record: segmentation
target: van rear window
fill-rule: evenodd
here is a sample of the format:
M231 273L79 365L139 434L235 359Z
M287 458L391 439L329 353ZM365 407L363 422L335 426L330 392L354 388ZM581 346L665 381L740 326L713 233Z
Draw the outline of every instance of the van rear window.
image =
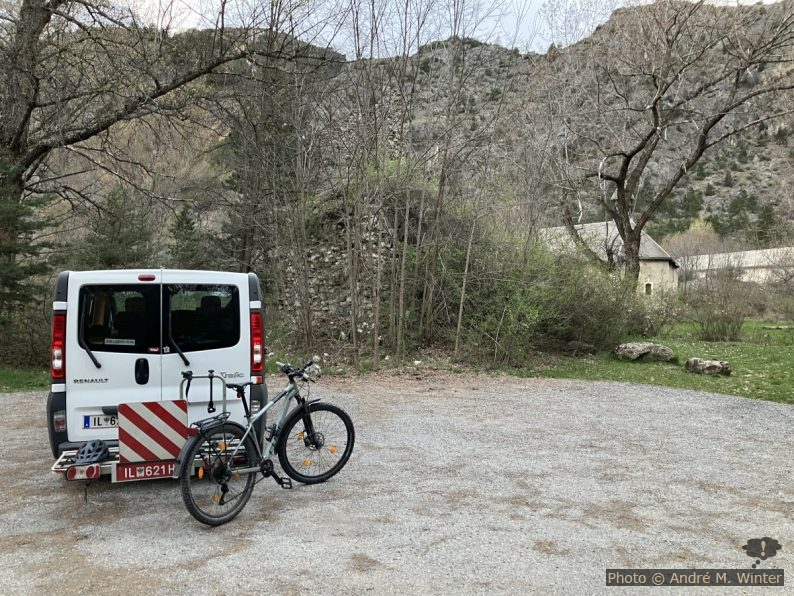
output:
M240 341L240 304L238 287L231 285L182 284L167 284L165 288L165 299L168 306L169 320L165 324L170 326L171 337L183 352L191 352L235 346Z
M238 288L232 285L188 284L169 284L164 286L161 301L159 285L130 284L126 285L85 285L80 290L80 338L91 351L154 354L175 352L174 342L183 353L230 347L240 342L240 301Z
M161 318L159 287L139 284L128 285L91 285L83 286L80 291L80 333L82 341L93 351L104 352L147 353L159 353L161 342L159 322Z

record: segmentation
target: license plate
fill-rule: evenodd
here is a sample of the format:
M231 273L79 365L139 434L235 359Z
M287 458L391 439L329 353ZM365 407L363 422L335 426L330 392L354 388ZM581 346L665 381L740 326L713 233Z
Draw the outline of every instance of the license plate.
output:
M118 423L118 418L114 415L83 415L83 429L108 428L116 427Z
M138 463L120 463L116 465L114 482L123 482L162 478L171 478L175 468L175 461L159 461L161 462Z

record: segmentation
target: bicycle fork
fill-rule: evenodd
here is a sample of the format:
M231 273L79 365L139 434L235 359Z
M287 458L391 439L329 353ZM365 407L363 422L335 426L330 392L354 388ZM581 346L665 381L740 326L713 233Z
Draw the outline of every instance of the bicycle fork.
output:
M303 438L304 443L307 448L312 448L319 451L322 447L324 442L324 438L316 433L309 411L309 405L320 400L314 400L308 401L300 397L296 398L302 410L302 422L303 420L305 434Z

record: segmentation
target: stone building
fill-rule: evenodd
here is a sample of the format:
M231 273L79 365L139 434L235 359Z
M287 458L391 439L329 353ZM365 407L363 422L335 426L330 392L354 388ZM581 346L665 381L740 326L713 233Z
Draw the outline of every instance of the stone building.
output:
M680 263L686 279L696 279L704 276L707 272L723 269L732 269L736 270L738 278L746 282L754 282L760 284L770 284L787 283L794 278L794 247L779 248L690 256L680 258Z
M638 282L638 291L650 296L659 291L675 290L678 286L678 264L659 244L643 231L641 235L640 250L640 272ZM610 259L619 264L623 259L623 244L615 222L598 222L600 223L579 224L575 226L580 236L591 250L607 263ZM574 243L567 228L562 226L559 227L540 229L539 237L554 250L574 250Z

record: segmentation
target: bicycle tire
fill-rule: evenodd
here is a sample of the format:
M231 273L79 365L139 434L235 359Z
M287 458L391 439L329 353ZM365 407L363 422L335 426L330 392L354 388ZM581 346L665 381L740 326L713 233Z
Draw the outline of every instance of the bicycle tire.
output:
M306 484L314 484L326 481L339 472L346 464L352 452L355 440L355 432L351 418L344 410L332 404L317 402L308 405L309 415L316 434L320 436L320 445L313 444L306 432L303 418L304 412L301 406L293 410L287 419L280 434L277 450L280 464L285 473L294 480Z
M247 503L252 493L256 477L255 473L240 474L235 472L235 468L248 468L256 466L256 448L250 435L246 438L242 449L233 457L234 448L244 434L244 429L237 425L226 424L212 429L193 438L180 474L180 483L183 502L190 513L196 520L210 526L216 526L229 522L240 513ZM202 463L196 467L197 460Z

